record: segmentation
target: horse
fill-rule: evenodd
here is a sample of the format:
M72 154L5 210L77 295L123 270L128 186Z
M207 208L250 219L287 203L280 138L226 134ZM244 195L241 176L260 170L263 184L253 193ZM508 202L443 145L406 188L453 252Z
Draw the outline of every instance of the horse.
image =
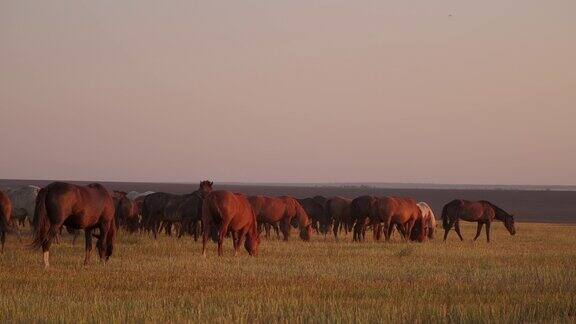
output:
M4 192L0 191L0 253L4 253L4 247L5 243L6 235L14 225L14 220L12 216L12 203L9 197Z
M85 255L84 266L88 265L91 257L92 241L93 236L98 239L96 245L98 249L100 258L105 263L112 255L116 233L114 202L111 195L102 185L95 183L85 186L81 186L60 182L54 182L40 190L36 200L35 213L33 227L34 227L32 247L37 249L42 248L45 268L49 268L49 251L51 243L63 226L72 229L84 229L85 235ZM99 229L98 236L92 233L95 228Z
M297 199L306 212L310 217L312 221L312 226L317 232L326 235L328 233L329 229L332 224L332 219L327 215L325 207L327 199L322 196L316 196L312 198Z
M499 207L485 200L477 201L469 201L460 199L456 199L445 205L442 212L442 219L443 227L445 231L444 236L444 241L446 241L450 229L454 226L455 230L461 241L464 241L460 231L459 221L462 220L470 222L477 222L477 232L474 241L480 236L483 224L486 224L486 234L487 242L490 242L490 230L491 222L495 219L504 222L504 225L511 235L515 235L516 233L514 222L514 216L508 213Z
M354 224L354 230L353 241L360 241L365 239L365 234L366 228L370 223L370 207L372 203L376 198L371 196L366 195L355 198L350 204L350 214L349 225L350 229ZM378 235L374 238L380 240L379 232L380 234L379 228L379 224L373 224L378 230L374 232Z
M179 223L183 226L179 234L180 238L186 231L192 234L191 227L201 220L201 211L203 199L212 191L213 182L207 181L202 181L197 190L190 194L182 195L178 195L161 192L152 193L146 196L142 204L142 220L143 226L152 231L155 240L162 224L169 230L174 223Z
M414 200L410 198L388 197L381 197L372 199L370 206L370 218L373 225L374 235L377 240L380 235L378 232L380 228L379 224L381 224L386 240L389 241L395 225L403 236L405 240L409 240L414 226L417 223L421 228L425 228L422 213ZM421 230L419 235L413 239L422 243L426 238L426 232Z
M339 197L334 197L327 200L326 205L326 213L329 218L333 224L333 230L334 236L337 241L338 237L338 234L341 228L343 228L346 235L350 229L348 225L351 221L351 214L350 207L352 200L347 198Z
M288 196L281 196L276 198L261 196L251 196L248 199L253 209L259 223L267 223L272 224L280 222L280 229L283 235L284 241L288 241L290 232L290 227L292 220L297 220L297 224L300 228L300 238L305 241L309 241L312 233L312 225L309 216L297 200Z
M206 256L206 245L210 235L212 235L212 239L218 243L218 255L223 256L223 242L228 233L232 232L234 251L234 255L236 256L244 238L245 240L244 245L250 256L257 256L260 240L257 228L257 221L253 210L246 196L226 191L213 191L207 196L203 202L202 213L203 235L202 256Z
M129 233L135 233L140 228L139 210L136 202L128 198L126 193L121 191L113 191L113 198L115 203L116 213L116 224L118 228L122 227L126 229Z
M7 193L12 203L13 209L13 216L15 220L17 220L20 225L24 227L27 219L30 225L33 223L33 218L36 198L40 189L40 188L35 186L29 185L13 190L9 190Z
M426 231L426 235L429 239L433 239L434 235L435 229L437 225L434 213L430 206L425 202L418 202L417 205L420 208L424 222L425 227L423 231Z

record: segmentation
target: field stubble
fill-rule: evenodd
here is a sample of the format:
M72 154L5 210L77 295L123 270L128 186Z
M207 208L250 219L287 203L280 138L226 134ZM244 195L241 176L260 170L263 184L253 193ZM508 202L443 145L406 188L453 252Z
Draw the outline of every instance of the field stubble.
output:
M352 243L350 234L337 242L332 238L315 237L308 243L299 241L294 230L290 243L263 239L258 257L251 259L244 250L238 257L233 257L230 239L225 242L225 257L216 257L216 244L210 243L207 259L200 256L201 244L189 238L180 239L162 236L155 242L147 234L131 235L121 231L113 258L105 265L98 262L95 254L90 267L83 267L83 239L72 247L69 235L51 249L51 270L42 270L41 252L27 250L28 236L19 244L17 237L10 236L5 254L0 256L0 321L78 321L82 322L135 321L300 322L511 322L576 321L576 226L540 224L518 224L518 235L511 237L501 223L493 225L493 242L487 245L484 234L477 242L471 242L476 226L468 223L463 228L466 241L460 242L452 231L446 244L438 238L425 244L403 243L396 236L392 243L373 242L369 237L364 243Z

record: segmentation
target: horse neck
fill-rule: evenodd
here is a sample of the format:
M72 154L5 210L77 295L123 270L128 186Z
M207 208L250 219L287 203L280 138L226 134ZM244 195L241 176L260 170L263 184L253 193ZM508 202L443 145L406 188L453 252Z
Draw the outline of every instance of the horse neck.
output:
M495 206L492 206L492 207L494 210L495 217L496 219L501 221L504 222L508 216L508 215L506 212L499 208Z
M301 206L297 206L296 211L296 216L298 220L301 227L305 227L311 224L309 217Z

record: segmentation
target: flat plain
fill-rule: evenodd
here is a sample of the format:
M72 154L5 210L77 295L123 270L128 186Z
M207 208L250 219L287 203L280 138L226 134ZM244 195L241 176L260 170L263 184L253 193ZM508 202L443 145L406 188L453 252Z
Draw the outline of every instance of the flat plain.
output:
M83 235L73 247L70 236L65 235L61 242L51 249L52 268L46 271L42 267L41 252L27 249L30 237L25 233L22 242L10 235L4 255L0 255L0 321L97 322L117 321L236 322L569 322L576 321L576 226L555 224L517 223L518 235L510 236L501 223L494 223L493 242L486 243L484 234L477 242L471 242L476 226L468 223L463 227L465 242L460 242L453 231L445 244L438 238L423 244L402 242L396 235L390 243L374 242L369 236L363 243L352 243L350 234L336 242L333 237L315 236L311 242L300 242L294 230L290 242L263 238L258 257L249 257L245 251L233 258L231 240L225 242L225 257L217 257L215 243L210 243L207 258L200 257L201 244L189 237L181 238L162 236L155 242L148 234L130 234L120 231L114 255L107 264L100 263L94 254L92 265L82 266L84 251Z

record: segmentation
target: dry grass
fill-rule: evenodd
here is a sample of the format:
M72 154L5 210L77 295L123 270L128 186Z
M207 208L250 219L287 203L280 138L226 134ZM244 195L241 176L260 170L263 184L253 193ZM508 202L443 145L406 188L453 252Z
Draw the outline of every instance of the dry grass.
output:
M200 257L200 245L189 238L181 239L162 237L156 242L146 235L120 234L116 253L108 264L102 265L95 260L89 268L83 268L83 241L72 247L67 237L52 249L52 270L42 270L40 252L30 251L14 237L10 237L5 254L0 257L0 321L39 321L94 322L122 321L263 322L384 322L527 322L576 321L576 227L544 224L519 224L518 236L508 236L502 224L495 224L493 242L469 242L475 230L472 224L464 227L465 242L458 242L454 232L446 245L439 240L424 244L403 243L397 240L388 244L371 242L357 244L350 242L350 236L338 242L316 236L311 243L299 242L294 234L290 243L263 240L258 258L250 258L244 250L240 257L232 257L231 241L226 242L226 257L218 258L213 243L206 259Z

